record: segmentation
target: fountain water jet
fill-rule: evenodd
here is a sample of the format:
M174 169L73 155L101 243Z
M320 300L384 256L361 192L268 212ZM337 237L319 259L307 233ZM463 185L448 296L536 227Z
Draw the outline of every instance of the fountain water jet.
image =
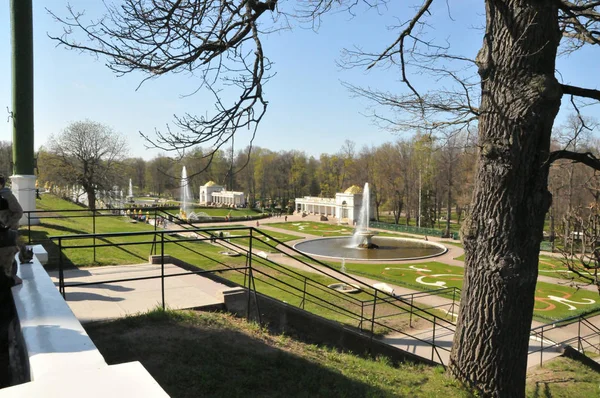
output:
M351 246L366 249L375 249L379 246L371 242L372 237L378 233L370 230L369 232L370 206L370 195L369 184L365 182L362 198L362 203L355 232L351 241Z
M347 260L376 261L409 260L428 258L441 255L447 251L446 247L439 243L407 238L375 236L377 232L369 230L370 196L369 187L366 183L363 192L362 205L357 222L355 233L352 237L335 237L306 240L295 244L294 248L303 253L314 256L337 259L341 260L341 271L345 272ZM335 288L347 288L347 286L337 286L329 286ZM376 248L378 250L364 250Z
M127 200L127 202L132 203L134 202L133 195L132 179L130 177L129 181L129 185L128 194L126 198Z
M181 202L181 208L180 212L183 219L187 219L189 214L189 201L192 199L188 182L186 167L184 165L182 169L181 180L180 192Z

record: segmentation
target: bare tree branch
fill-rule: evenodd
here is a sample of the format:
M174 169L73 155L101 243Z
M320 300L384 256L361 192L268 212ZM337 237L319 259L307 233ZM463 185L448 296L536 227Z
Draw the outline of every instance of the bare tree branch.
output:
M551 152L548 159L547 164L551 164L559 159L563 159L570 160L576 163L581 163L586 165L596 170L600 170L600 160L593 153L589 152L581 153L583 152L575 152L567 150L559 150Z
M207 88L216 98L216 114L211 117L199 117L189 114L175 118L175 126L181 131L175 132L169 127L164 133L158 132L153 140L147 133L141 133L149 145L167 151L181 151L199 144L212 143L213 149L217 150L241 128L250 129L253 135L267 108L267 102L263 96L263 84L271 77L268 73L271 64L264 55L256 21L266 12L274 10L278 0L200 1L178 0L126 0L122 6L106 5L106 15L95 21L85 22L83 14L68 6L68 17L63 18L51 11L47 11L65 27L62 35L50 35L60 46L107 57L109 68L119 76L134 71L144 71L147 75L141 82L168 73L187 73L200 78L200 88ZM221 96L219 85L234 86L240 93L231 105L226 104ZM86 43L79 43L74 37L75 30L86 37Z

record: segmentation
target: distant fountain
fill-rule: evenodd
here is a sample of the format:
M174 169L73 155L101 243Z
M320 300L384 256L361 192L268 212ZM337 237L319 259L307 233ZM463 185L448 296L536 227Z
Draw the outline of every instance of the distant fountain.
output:
M130 177L129 182L129 188L127 198L126 196L127 202L132 203L134 202L133 197L133 191L132 180Z
M364 261L422 259L437 256L446 252L447 248L439 243L407 238L375 236L377 232L369 230L370 208L370 198L369 185L365 184L363 191L362 204L355 231L354 236L320 238L300 241L294 245L295 249L308 255L328 258L339 259L341 264L339 269L342 273L346 273L346 261L351 260L357 260ZM340 291L351 292L347 289L355 289L359 287L345 283L338 283L328 286Z
M370 208L370 192L368 183L365 183L363 191L362 204L359 214L357 225L351 241L351 246L367 249L375 249L379 246L371 242L372 237L378 233L370 230L369 231Z
M184 165L182 169L181 180L180 192L181 202L181 208L180 212L181 218L185 220L192 219L192 215L189 208L192 197L190 191L186 168Z

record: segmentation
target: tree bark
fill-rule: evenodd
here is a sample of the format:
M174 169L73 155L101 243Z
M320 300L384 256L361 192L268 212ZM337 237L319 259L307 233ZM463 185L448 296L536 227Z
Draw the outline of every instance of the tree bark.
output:
M452 166L453 160L451 156L448 163L447 180L447 205L446 226L445 237L449 238L450 236L451 213L452 193Z
M95 210L96 200L96 192L94 187L92 186L87 186L83 188L86 193L88 198L88 206L91 210Z
M487 0L486 5L486 31L482 48L477 56L482 90L479 125L479 151L472 210L463 224L462 235L465 248L465 278L462 293L461 304L449 367L449 371L459 379L481 391L484 396L501 397L524 397L529 333L531 327L540 243L542 239L544 217L552 200L547 188L549 146L552 126L560 105L562 91L554 75L556 53L560 38L556 2L512 0L502 1Z

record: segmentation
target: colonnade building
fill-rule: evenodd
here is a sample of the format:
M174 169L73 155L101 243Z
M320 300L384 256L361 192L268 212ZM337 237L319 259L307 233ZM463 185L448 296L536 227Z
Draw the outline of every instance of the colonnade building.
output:
M336 193L335 198L310 197L310 196L295 199L295 209L297 213L306 214L321 215L329 217L337 218L339 223L347 223L352 225L358 222L360 212L362 205L362 189L356 185L352 185L342 193Z
M234 206L238 207L246 205L245 197L243 192L235 191L227 191L226 188L217 184L213 181L210 181L200 187L199 203L200 205L227 206Z

